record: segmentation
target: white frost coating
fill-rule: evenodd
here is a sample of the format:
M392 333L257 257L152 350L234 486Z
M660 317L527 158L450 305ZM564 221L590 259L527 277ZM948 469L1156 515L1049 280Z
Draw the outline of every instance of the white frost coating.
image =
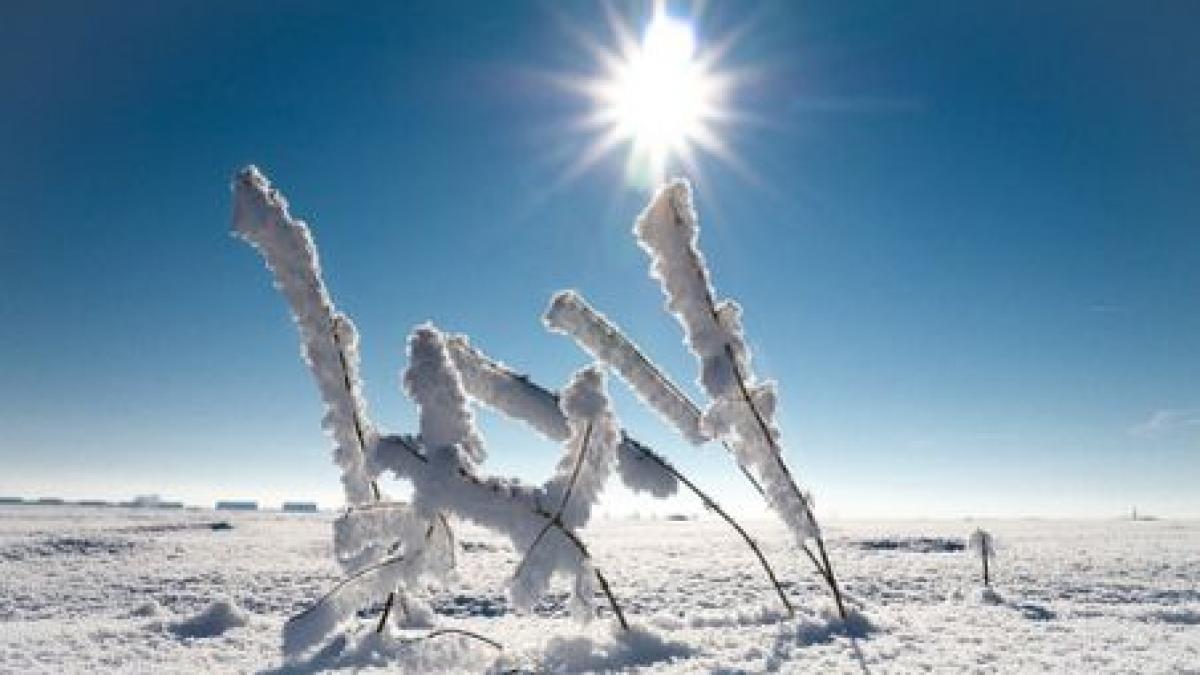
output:
M360 609L380 600L407 580L412 580L415 560L401 558L364 574L304 612L293 617L283 625L283 651L287 659L296 659L309 650L319 645L331 634L354 618Z
M744 340L740 323L740 307L728 300L717 302L705 261L698 247L697 217L693 208L690 185L686 180L678 179L661 188L637 220L634 229L639 245L650 254L652 261L651 276L659 280L667 300L666 307L684 327L686 343L701 362L700 383L712 398L737 394L733 370L726 355L727 346L732 350L744 372L749 372L749 352Z
M574 532L585 526L611 473L620 436L620 432L604 387L604 375L598 368L586 368L576 373L561 395L560 405L571 433L564 443L564 453L557 466L555 474L543 488L544 497L565 529ZM552 575L563 564L555 558L563 555L561 547L550 548L544 539L535 546L523 549L526 557L510 587L514 605L520 610L528 610L545 591ZM581 619L594 615L592 584L588 578L595 574L586 560L579 560L574 571L575 583L572 599L572 615ZM566 562L574 563L577 557L568 550Z
M337 560L347 574L351 574L388 556L393 545L397 542L419 542L424 536L430 524L410 507L402 504L387 504L349 510L334 521L334 548Z
M650 450L627 435L623 436L617 455L617 468L624 484L636 493L645 492L658 499L664 499L676 494L680 482L674 475L664 469L652 460L649 455Z
M672 425L692 444L698 445L710 440L701 429L700 411L640 349L634 344L607 318L589 306L585 299L577 292L568 290L556 293L542 320L550 330L570 336L586 351L616 371L645 404L650 406Z
M740 464L757 475L769 506L780 516L799 543L819 532L808 503L809 499L796 484L778 451L780 432L775 421L776 394L773 382L757 383L750 368L750 353L742 332L739 307L731 301L717 301L703 256L698 248L698 227L688 182L681 179L662 187L639 217L634 228L640 246L651 255L651 276L659 280L667 301L666 305L684 328L686 343L701 363L700 383L712 400L701 421L701 431L723 440L733 451Z
M611 472L621 435L606 392L603 373L598 368L590 367L577 372L562 393L560 406L567 419L571 434L564 442L564 453L557 466L555 475L547 482L545 491L552 503L559 504L574 474L575 479L562 518L564 525L571 529L583 527L589 519L592 507L598 499Z
M284 627L284 651L288 658L295 658L321 643L338 628L354 619L362 608L400 588L418 586L422 580L446 581L454 563L454 541L444 520L437 517L425 521L412 506L390 503L350 511L335 521L335 547L348 575L343 587L288 621ZM343 552L348 552L349 558L343 561ZM409 600L419 602L418 597Z
M334 459L342 470L342 480L347 504L362 504L373 498L364 462L365 448L372 446L376 435L367 414L358 373L359 364L357 332L348 318L336 312L322 279L317 253L307 225L289 214L287 201L254 166L240 171L234 182L233 231L257 249L273 274L276 286L287 300L301 335L303 357L313 374L326 407L323 426L335 443Z
M978 551L982 557L995 558L996 554L993 535L978 527L969 537L969 547L971 550Z
M491 359L472 346L466 336L456 335L446 339L448 351L459 373L461 382L467 394L480 403L510 417L524 422L546 437L555 440L564 440L570 433L566 419L559 407L558 395L535 384L526 377Z
M574 577L577 589L590 588L578 577L594 574L584 550L571 539L574 530L586 524L590 511L611 471L620 432L603 386L603 374L593 367L577 373L558 402L569 434L564 443L567 449L555 475L542 489L527 488L514 481L478 477L478 458L483 456L482 444L474 430L463 387L440 332L428 325L417 329L410 340L410 366L404 377L406 392L421 406L421 441L407 437L384 438L374 447L372 466L390 470L413 483L413 506L419 514L451 513L506 534L526 558L509 588L516 608L529 610L557 571ZM563 508L558 527L546 527ZM574 482L564 506L564 496L573 476ZM591 607L591 596L577 601Z
M558 505L545 489L524 485L515 479L478 476L474 465L460 452L427 453L417 438L409 436L384 436L375 447L373 461L381 468L394 472L397 478L412 481L415 507L422 512L444 511L507 536L515 550L523 554L544 529L544 533L522 571L510 588L515 607L527 609L544 589L542 582L557 572L566 574L582 585L579 576L595 574L585 551L562 530L556 527L545 528L553 518ZM580 603L592 603L592 598L580 598Z
M459 370L462 383L467 394L477 402L527 424L549 439L562 442L571 435L566 416L560 408L558 395L495 361L471 345L465 336L455 336L447 340L448 349ZM648 492L657 498L666 498L676 493L679 485L677 479L646 456L652 451L623 433L617 452L619 472L624 483L635 492Z
M420 408L420 434L424 444L434 452L441 452L453 446L460 446L476 465L485 459L483 442L475 426L473 417L462 389L458 372L451 360L441 333L430 324L416 327L409 340L409 365L403 376L405 391Z

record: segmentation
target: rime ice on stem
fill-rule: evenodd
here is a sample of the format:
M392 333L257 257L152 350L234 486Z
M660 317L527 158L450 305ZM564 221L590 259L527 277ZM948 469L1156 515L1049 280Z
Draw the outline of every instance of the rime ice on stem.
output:
M374 443L376 433L369 421L361 391L357 333L350 319L336 311L323 282L317 252L307 225L289 214L287 201L254 166L240 172L234 182L233 231L259 251L274 276L275 285L286 298L301 336L302 353L316 380L326 409L323 425L335 443L334 460L342 469L342 481L347 504L361 504L372 500L372 489L364 459L366 450Z
M566 442L570 435L568 419L560 407L558 394L535 383L527 377L490 358L472 345L465 336L457 335L447 339L447 347L459 371L465 391L474 401L525 423L548 439L560 442ZM618 471L625 485L636 492L647 492L659 499L671 496L677 491L679 483L671 473L657 468L656 463L647 460L646 455L652 451L623 433L617 452Z
M757 382L751 369L751 355L743 334L740 307L730 300L717 300L706 263L698 247L699 230L688 183L679 179L661 188L636 221L634 231L640 245L651 256L651 276L659 281L667 300L666 306L684 328L685 341L700 363L700 383L711 399L702 419L702 431L725 441L742 465L757 474L768 503L782 519L829 586L844 620L846 616L841 594L807 495L799 488L782 456L779 430L775 422L776 392L772 382ZM811 537L816 543L820 559L812 554L804 542Z
M605 317L591 308L576 291L562 291L554 296L543 320L551 330L571 336L589 353L618 372L644 403L650 406L675 427L691 444L698 445L710 439L701 429L701 411L631 342Z
M572 604L578 617L591 616L595 573L586 549L581 546L575 531L586 523L612 468L620 431L610 407L601 372L591 367L577 372L557 401L568 431L563 457L554 476L540 489L522 486L518 482L480 477L475 459L482 456L482 444L474 427L460 377L441 332L428 325L417 328L410 340L410 365L404 376L406 390L420 408L422 454L409 439L386 439L377 449L376 463L413 482L413 505L423 513L450 512L507 535L516 549L526 556L511 584L513 602L520 609L529 609L545 589L555 571L575 577Z
M564 441L569 435L567 419L558 405L558 396L475 349L464 336L455 336L447 341L448 348L460 372L467 394L482 404L525 422L553 440ZM757 558L789 614L794 610L773 570L757 543L732 516L663 457L622 431L617 453L618 470L625 485L635 492L646 492L657 498L663 499L675 494L681 483L699 498L702 504L721 518L735 530ZM554 328L564 314L553 312L567 293L557 294L551 312L560 318L546 322ZM581 297L571 292L574 306L587 308ZM635 351L634 346L613 329L615 337ZM602 354L608 354L611 350L597 349L593 354L607 363ZM680 400L700 413L691 402L680 393Z

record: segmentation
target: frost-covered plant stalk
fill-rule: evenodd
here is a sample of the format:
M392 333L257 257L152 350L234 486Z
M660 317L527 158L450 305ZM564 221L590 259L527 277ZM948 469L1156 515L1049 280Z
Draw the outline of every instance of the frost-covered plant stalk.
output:
M590 553L578 536L613 466L620 439L619 427L611 411L600 370L583 369L564 390L561 401L566 453L555 476L540 488L480 475L479 466L486 454L461 386L459 373L446 352L443 335L430 325L418 327L410 341L410 366L404 375L405 390L421 409L420 435L381 438L367 418L358 375L357 338L349 319L335 311L321 278L315 247L306 224L289 216L285 199L252 166L239 174L235 182L234 230L262 253L300 328L304 356L327 406L325 426L337 444L334 457L342 470L348 510L334 522L334 541L337 560L349 576L326 596L287 622L284 631L284 652L293 657L320 643L374 599L389 593L381 628L396 599L395 588L416 585L423 577L444 581L454 566L455 544L447 512L505 532L526 558L512 582L512 595L519 608L529 608L557 572L574 577L573 613L582 619L591 616L597 583L623 627L626 621L604 576L593 566ZM380 502L374 480L385 469L414 483L413 503Z
M557 573L572 580L571 613L584 621L595 615L594 596L602 592L622 627L629 628L607 580L580 536L614 467L630 488L666 498L683 484L738 531L759 560L789 612L792 607L756 543L721 507L663 458L622 431L608 399L603 371L591 366L581 370L557 393L538 386L480 353L463 337L448 337L430 324L417 327L410 337L403 389L420 409L419 434L381 435L368 418L358 373L357 334L349 319L336 311L321 277L316 250L306 224L289 216L286 201L253 166L240 173L235 183L234 230L262 253L300 328L303 353L327 407L324 425L335 442L334 460L341 468L348 510L334 522L334 552L347 577L324 597L288 622L284 631L285 652L292 657L320 643L374 599L389 593L378 627L381 632L394 605L410 605L397 591L429 580L446 582L455 564L456 546L449 517L462 518L505 535L521 556L508 587L517 610L529 610ZM664 187L637 221L638 240L654 259L654 270L701 366L700 380L711 401L703 411L609 322L573 292L558 294L545 320L550 328L570 335L628 382L645 403L657 411L694 445L718 439L795 535L832 590L843 618L846 612L807 495L798 488L782 458L774 418L775 388L754 378L736 304L714 300L703 259L695 246L697 229L686 182ZM562 444L563 455L553 476L539 487L487 475L481 469L487 454L470 407L472 400L517 418ZM412 484L412 503L384 502L374 482L384 471ZM820 559L806 546L815 539Z
M757 381L751 368L751 354L741 327L741 309L731 300L717 300L704 259L698 247L699 230L688 183L678 179L660 189L636 221L634 231L640 246L651 256L651 276L658 280L667 299L666 306L682 326L688 346L700 363L699 382L709 398L709 405L694 422L681 391L603 316L588 307L576 293L562 293L555 297L545 321L553 328L570 335L589 352L618 371L642 399L654 407L690 440L719 439L735 456L740 466L757 477L756 483L767 502L785 524L828 585L843 619L847 618L842 595L808 496L800 488L783 458L779 430L775 421L776 394L774 383ZM816 543L816 554L807 545L809 539Z
M969 539L969 548L979 553L981 559L983 579L985 586L990 586L990 569L989 564L991 559L995 558L994 537L988 532L980 528L972 533Z
M493 360L471 345L466 337L461 335L448 339L449 351L458 368L468 395L480 403L525 423L552 440L565 441L568 434L566 418L558 406L558 395ZM635 492L647 492L660 499L673 495L682 483L706 506L735 530L755 555L789 614L794 610L772 568L757 543L728 512L657 452L623 432L618 452L618 469L624 484ZM642 370L651 378L662 379L662 384L651 385L673 401L666 406L678 410L694 409L697 423L700 410L643 356L626 360ZM559 330L567 313L555 310L559 305L558 298L571 298L574 307L587 307L576 293L568 292L557 295L546 320L551 329ZM627 348L641 354L631 342Z
M317 382L326 410L322 424L335 443L334 460L342 469L342 481L347 504L363 504L375 497L365 464L366 449L374 443L375 433L367 415L358 372L357 333L350 319L335 309L322 278L316 249L306 223L291 217L286 200L254 166L240 172L235 179L233 225L234 233L258 249L274 276L275 285L286 299L301 335L302 353Z

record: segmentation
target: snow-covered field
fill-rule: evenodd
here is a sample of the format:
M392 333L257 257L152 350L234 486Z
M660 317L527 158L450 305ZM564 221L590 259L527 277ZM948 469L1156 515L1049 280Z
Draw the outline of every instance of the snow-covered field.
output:
M374 636L374 615L363 615L361 636L339 653L336 645L297 663L285 664L280 651L281 624L339 580L329 541L331 516L26 506L0 507L0 672L239 672L379 666L396 672L575 671L632 670L640 672L849 672L980 671L1019 672L1200 672L1200 521L992 521L985 523L1000 543L994 598L979 592L977 558L959 549L976 523L953 521L903 522L832 522L826 526L836 567L867 621L845 635L836 630L823 587L791 548L783 529L766 522L752 524L802 613L788 620L749 553L720 522L596 521L583 533L636 629L623 635L606 618L582 629L567 617L567 588L556 588L531 616L514 615L502 589L518 558L502 537L460 525L458 581L448 588L429 591L436 626L471 629L504 645L503 653L477 640L450 635L411 643ZM233 529L212 529L221 520Z

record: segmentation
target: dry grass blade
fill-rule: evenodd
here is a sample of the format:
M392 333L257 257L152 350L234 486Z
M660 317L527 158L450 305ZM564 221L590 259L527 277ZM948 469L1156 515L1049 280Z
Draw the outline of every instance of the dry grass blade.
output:
M535 537L526 552L513 574L513 578L519 578L534 550L551 528L556 526L562 529L566 529L562 522L562 516L568 506L569 500L584 461L590 438L592 427L590 422L586 427L572 473L566 486L557 512L550 521L545 524Z
M735 530L755 555L790 616L794 616L795 610L783 589L773 569L765 557L757 543L735 519L730 515L714 500L665 459L649 448L626 436L625 439L648 459L670 474L698 497L705 508L715 513Z
M412 638L401 638L402 642L411 643L418 642L435 638L447 635L456 635L468 637L481 641L500 651L503 651L503 645L497 641L470 630L454 628L440 628L434 630L423 636Z

